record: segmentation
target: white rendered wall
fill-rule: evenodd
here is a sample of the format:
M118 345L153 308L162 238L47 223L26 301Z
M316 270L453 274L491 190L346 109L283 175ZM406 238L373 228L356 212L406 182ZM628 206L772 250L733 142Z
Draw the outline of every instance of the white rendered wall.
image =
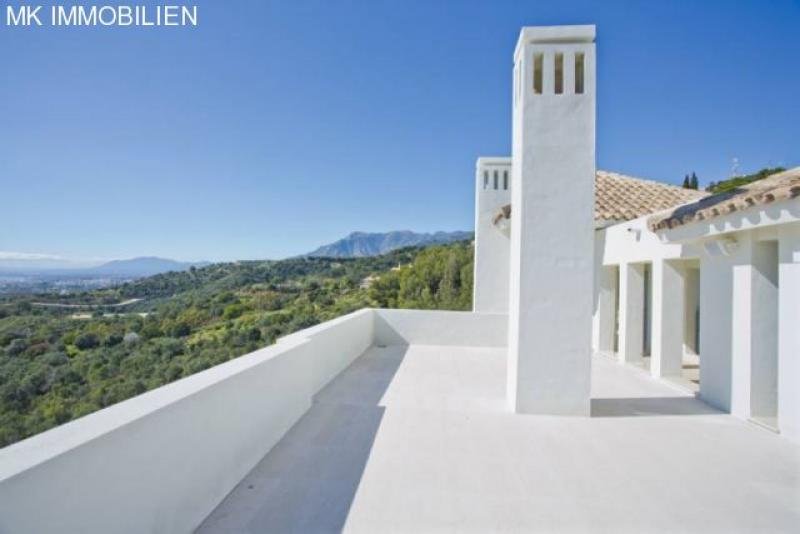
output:
M593 294L593 227L595 164L595 66L593 26L523 28L515 53L512 152L512 199L510 272L508 401L512 411L528 413L588 415ZM582 53L585 59L584 94L575 94L575 53ZM563 54L564 63L563 94L555 94L555 53ZM535 54L543 56L543 85L541 94L533 93Z
M634 263L653 262L659 259L683 259L698 258L701 251L700 247L690 243L683 244L662 241L659 235L650 231L647 224L648 215L636 219L604 228L603 250L600 259L603 265L619 265L625 263Z
M779 246L779 337L778 418L778 425L782 435L795 441L800 441L800 222L780 227L778 234Z
M501 207L510 203L511 169L511 158L479 158L476 165L475 198L475 243L474 266L474 287L473 310L477 312L508 314L509 255L510 239L492 222Z

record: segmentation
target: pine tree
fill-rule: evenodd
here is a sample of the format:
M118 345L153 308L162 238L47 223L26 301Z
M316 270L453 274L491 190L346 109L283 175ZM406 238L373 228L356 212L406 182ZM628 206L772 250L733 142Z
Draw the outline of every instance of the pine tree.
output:
M684 188L691 188L689 174L685 175L684 180L682 186Z
M689 183L691 189L698 190L699 186L698 179L695 173L693 171L691 177L690 181L690 185Z

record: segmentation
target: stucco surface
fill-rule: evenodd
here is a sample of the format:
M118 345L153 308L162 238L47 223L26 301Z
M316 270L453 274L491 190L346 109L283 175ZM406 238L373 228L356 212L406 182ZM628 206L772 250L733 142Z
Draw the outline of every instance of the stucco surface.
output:
M413 345L371 348L316 396L312 408L206 520L199 532L554 532L792 532L800 522L798 477L800 448L775 435L721 413L639 371L598 356L592 360L592 417L514 415L505 408L505 349Z

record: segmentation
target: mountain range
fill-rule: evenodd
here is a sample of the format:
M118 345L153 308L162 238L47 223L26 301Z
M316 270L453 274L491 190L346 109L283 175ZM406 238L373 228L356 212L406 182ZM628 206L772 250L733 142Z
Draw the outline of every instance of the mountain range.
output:
M306 256L315 257L333 257L344 258L374 256L384 254L400 248L412 246L427 246L471 239L474 237L472 232L464 231L425 233L418 233L410 231L391 231L393 232L377 233L353 232L344 238L329 244L321 246Z
M129 259L115 260L99 264L83 263L56 257L48 257L43 255L42 259L0 258L0 276L19 276L28 279L43 280L87 278L96 279L127 279L140 278L173 271L183 271L193 267L204 267L212 262L186 262L157 257L137 257ZM419 233L408 231L393 231L382 233L353 232L341 240L321 246L312 252L300 257L356 258L382 255L401 248L428 246L472 239L474 233L466 231Z
M202 267L210 264L210 262L182 262L174 260L156 257L138 257L130 259L110 261L101 265L83 270L83 272L90 275L116 277L129 277L133 278L144 277L172 271L183 271L193 267Z

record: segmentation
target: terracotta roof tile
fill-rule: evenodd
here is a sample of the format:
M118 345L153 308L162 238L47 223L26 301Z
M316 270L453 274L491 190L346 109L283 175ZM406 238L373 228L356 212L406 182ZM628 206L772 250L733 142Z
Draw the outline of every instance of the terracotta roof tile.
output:
M707 193L667 184L604 171L597 171L595 186L595 221L602 223L613 223L630 220L652 213L697 200L704 197Z
M665 230L695 222L708 220L735 212L778 201L800 197L800 167L796 167L740 187L728 192L712 195L692 203L683 205L654 215L648 219L648 224L652 231Z
M705 197L707 193L649 180L598 170L596 174L595 187L595 209L594 213L596 226L600 227L619 222L630 220ZM494 217L495 224L502 218L510 218L510 204L502 207Z

